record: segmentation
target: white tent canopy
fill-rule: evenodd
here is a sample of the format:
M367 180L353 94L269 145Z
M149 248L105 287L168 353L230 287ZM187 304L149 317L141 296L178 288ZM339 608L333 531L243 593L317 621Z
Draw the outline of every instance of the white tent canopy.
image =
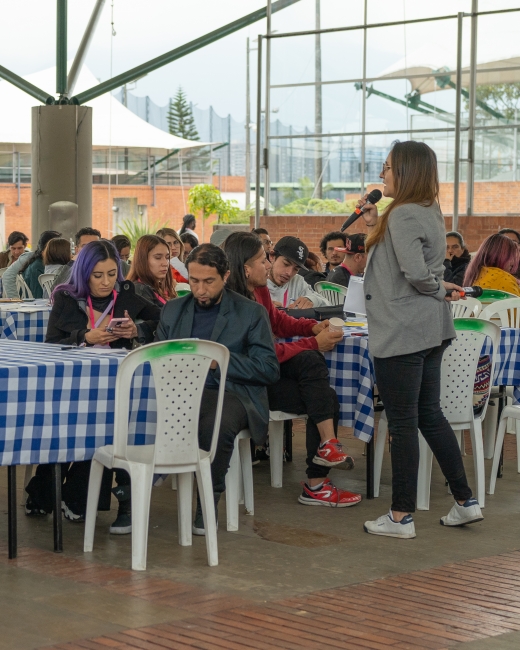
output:
M93 107L93 146L100 148L116 147L161 149L169 151L176 149L188 149L209 144L196 141L190 141L170 134L153 126L133 113L109 93L92 100L87 105ZM38 101L5 80L0 80L0 143L27 144L31 143L31 107L38 105ZM56 69L53 67L24 77L38 87L52 94L56 81ZM75 89L76 94L100 83L87 67L83 65Z

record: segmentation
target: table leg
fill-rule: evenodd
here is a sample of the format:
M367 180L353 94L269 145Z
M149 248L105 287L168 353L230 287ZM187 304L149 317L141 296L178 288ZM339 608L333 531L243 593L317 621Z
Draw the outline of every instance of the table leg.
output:
M374 436L372 436L371 440L365 445L366 453L366 499L374 499L374 449L375 445Z
M8 555L9 559L15 559L17 556L17 526L16 493L16 466L8 466L8 547Z
M500 387L498 408L498 412L497 423L499 423L504 406L505 396L505 387ZM497 478L502 478L503 474L504 452L504 442L502 446L499 464L497 472ZM505 436L504 441L505 443Z
M63 551L62 520L61 502L62 498L62 483L61 464L57 463L52 465L53 502L53 521L54 543L54 552L59 553Z
M293 451L292 447L293 443L292 439L293 431L293 421L291 420L284 421L285 445L285 458L286 462L292 462L292 451Z

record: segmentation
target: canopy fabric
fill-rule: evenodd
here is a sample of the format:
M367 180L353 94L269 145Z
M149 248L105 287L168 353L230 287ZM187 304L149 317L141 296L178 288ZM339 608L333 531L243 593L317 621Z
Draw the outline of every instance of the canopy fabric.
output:
M381 79L407 78L413 90L424 94L449 88L449 86L444 87L437 85L434 76L409 78L413 75L430 75L435 71L444 69L453 73L449 76L452 82L456 83L456 75L453 68L442 67L429 65L418 65L401 68L402 60L382 74ZM520 56L477 64L477 84L482 85L494 85L506 83L515 83L520 82ZM469 67L463 67L462 72L462 86L467 88L470 84L470 74ZM494 72L487 71L493 68L506 68L505 70Z
M184 139L170 134L148 123L133 113L117 100L112 94L108 93L93 100L86 105L93 107L93 146L100 148L117 147L162 149L166 151L199 147L210 144ZM5 80L0 80L0 143L27 144L31 143L31 108L39 104L35 99ZM56 81L56 69L53 67L24 77L30 82L52 94ZM95 86L99 82L87 67L83 65L74 92L78 92Z

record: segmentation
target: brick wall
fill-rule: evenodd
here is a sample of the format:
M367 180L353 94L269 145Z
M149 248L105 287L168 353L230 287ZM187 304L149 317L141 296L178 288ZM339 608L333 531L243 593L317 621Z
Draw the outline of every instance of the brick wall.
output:
M146 206L149 223L165 223L177 230L181 228L183 215L188 212L187 203L189 187L171 186L156 186L156 205L152 207L153 191L150 186L111 185L109 193L108 185L97 185L93 186L92 209L92 217L93 227L99 229L104 236L112 237L113 221L112 205L115 198L137 198L137 204ZM5 236L16 229L31 236L31 184L21 184L20 206L16 206L18 193L15 185L1 183L0 188L0 203L5 205ZM245 177L223 177L220 178L221 192L245 192ZM209 241L213 224L216 220L209 218L205 225L205 240ZM200 219L196 228L200 238L202 234L202 225ZM214 177L215 187L220 183L218 177Z
M339 230L345 220L345 216L311 216L283 215L275 216L261 217L260 225L267 229L273 242L278 241L282 236L291 235L296 236L303 240L311 250L319 254L319 242L325 233L335 230ZM459 216L459 230L463 235L470 251L476 251L483 240L490 235L502 228L509 227L520 231L520 215L516 216L491 216L473 217ZM364 222L360 219L348 229L348 233L361 232L367 232ZM445 217L447 231L451 230L452 217ZM251 227L254 227L254 219L251 219Z

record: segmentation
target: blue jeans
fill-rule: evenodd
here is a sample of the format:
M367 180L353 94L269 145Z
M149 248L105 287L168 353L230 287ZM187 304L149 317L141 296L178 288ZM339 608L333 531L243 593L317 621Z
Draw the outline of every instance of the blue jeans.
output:
M460 501L472 497L472 492L468 485L461 454L454 432L441 410L440 400L441 363L443 354L450 342L445 340L440 346L405 355L383 358L373 358L377 385L386 412L391 443L392 483L392 511L415 512L419 458L418 430L420 430L431 449L449 483L454 498Z

